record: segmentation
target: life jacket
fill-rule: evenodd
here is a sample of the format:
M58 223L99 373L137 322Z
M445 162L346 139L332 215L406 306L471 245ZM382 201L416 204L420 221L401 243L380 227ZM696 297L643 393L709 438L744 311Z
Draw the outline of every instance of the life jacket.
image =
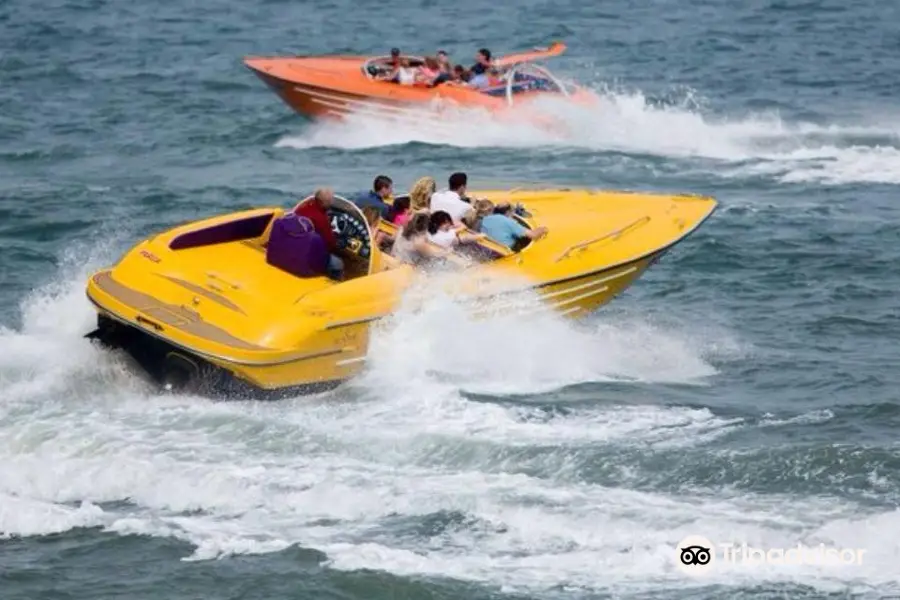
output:
M266 258L267 263L299 277L315 277L326 273L329 257L329 253L324 240L315 230L313 223L308 218L290 213L276 220L273 225L267 247Z

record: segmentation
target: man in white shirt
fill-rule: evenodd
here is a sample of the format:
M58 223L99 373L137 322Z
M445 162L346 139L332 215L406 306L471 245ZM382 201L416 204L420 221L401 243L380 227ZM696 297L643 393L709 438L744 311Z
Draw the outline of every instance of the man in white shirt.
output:
M456 172L451 175L448 181L449 189L436 192L431 196L430 203L430 209L432 213L439 211L444 211L448 213L453 220L454 225L464 224L463 219L467 217L471 217L470 213L474 216L474 207L469 203L463 200L462 196L466 193L467 175L461 172Z

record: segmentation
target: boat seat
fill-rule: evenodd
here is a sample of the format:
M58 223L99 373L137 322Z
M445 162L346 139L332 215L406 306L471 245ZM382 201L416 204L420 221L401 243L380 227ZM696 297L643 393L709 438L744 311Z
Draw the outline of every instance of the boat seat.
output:
M307 218L289 213L274 220L266 250L266 263L300 277L317 277L326 274L329 257L329 253L324 240L315 230L313 223Z
M289 214L289 211L283 211L274 213L271 220L262 234L259 238L258 242L261 247L265 249L271 236L272 231L276 223L280 218Z
M261 252L265 253L272 230L279 218L289 213L289 211L279 210L281 211L274 211L267 225L263 231L259 236L252 239L244 240L244 244Z
M271 228L274 213L263 213L246 216L237 219L224 221L196 229L191 229L176 236L169 242L169 248L173 250L184 250L239 241L250 242L258 238Z

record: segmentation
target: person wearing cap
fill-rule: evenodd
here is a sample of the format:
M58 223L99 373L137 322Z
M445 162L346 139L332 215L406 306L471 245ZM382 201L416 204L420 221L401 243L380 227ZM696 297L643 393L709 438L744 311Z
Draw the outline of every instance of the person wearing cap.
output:
M481 221L480 232L494 240L510 248L514 248L517 241L524 238L534 240L546 234L548 229L545 225L531 229L526 228L519 224L511 215L513 208L511 204L506 201L495 206L493 213L484 217Z

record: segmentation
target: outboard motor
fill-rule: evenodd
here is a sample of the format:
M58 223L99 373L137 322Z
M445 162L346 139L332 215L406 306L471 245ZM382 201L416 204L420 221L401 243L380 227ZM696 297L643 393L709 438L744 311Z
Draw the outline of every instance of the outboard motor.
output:
M266 259L267 263L299 277L315 277L326 273L329 257L329 252L323 239L315 230L313 223L305 217L290 213L278 219L273 225L267 247Z

